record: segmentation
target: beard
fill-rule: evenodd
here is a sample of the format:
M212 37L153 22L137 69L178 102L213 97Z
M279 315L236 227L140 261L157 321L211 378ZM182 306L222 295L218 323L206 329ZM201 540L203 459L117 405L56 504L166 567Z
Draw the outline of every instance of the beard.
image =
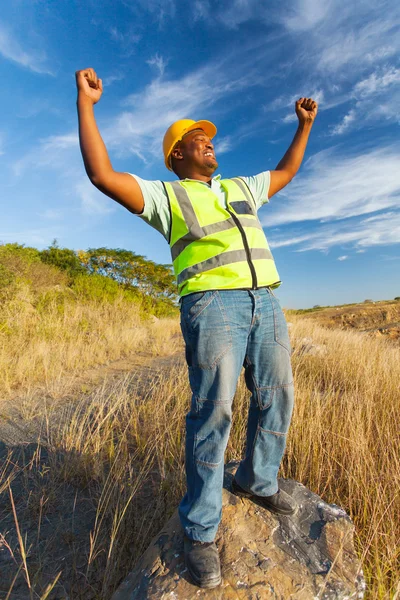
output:
M205 162L205 166L213 172L218 168L218 162L215 160L209 160Z

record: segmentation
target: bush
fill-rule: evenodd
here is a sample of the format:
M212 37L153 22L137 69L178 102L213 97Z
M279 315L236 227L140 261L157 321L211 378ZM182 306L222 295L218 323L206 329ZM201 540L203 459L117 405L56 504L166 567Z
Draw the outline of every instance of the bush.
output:
M121 289L117 282L108 277L96 274L90 275L84 274L86 275L78 275L75 279L71 287L76 293L79 299L91 300L111 302L115 301L117 297L121 295Z
M83 267L79 258L73 250L66 248L59 248L55 239L50 247L40 252L40 260L44 263L52 265L63 271L65 271L72 279L81 274L87 273L87 270Z
M40 252L34 248L26 248L22 245L16 244L7 244L0 247L0 287L3 291L3 295L7 289L7 295L12 297L17 288L18 284L27 284L33 292L40 292L58 285L64 285L68 282L66 275L54 266L43 264L40 260Z

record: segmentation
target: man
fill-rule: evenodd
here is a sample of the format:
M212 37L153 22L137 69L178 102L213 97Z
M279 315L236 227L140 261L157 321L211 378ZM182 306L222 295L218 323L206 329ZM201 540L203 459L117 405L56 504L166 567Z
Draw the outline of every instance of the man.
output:
M254 497L273 513L292 515L295 509L292 499L278 489L277 474L284 450L293 407L293 384L290 360L290 344L285 319L272 290L281 283L257 213L261 205L290 182L300 167L318 106L311 98L299 98L295 107L299 125L290 147L276 168L253 177L244 177L225 180L213 176L218 166L212 141L217 129L208 121L178 120L166 131L163 144L165 165L180 178L175 182L145 181L132 174L114 172L95 121L93 107L102 95L102 82L92 68L76 72L80 143L87 175L96 187L156 228L169 241L181 302L181 326L185 344L192 396L191 408L186 418L186 465L187 491L178 510L185 534L185 561L192 579L200 587L213 588L221 582L219 556L214 540L221 516L224 455L231 423L231 405L242 366L251 396L248 418L246 454L237 471L232 488L237 495Z

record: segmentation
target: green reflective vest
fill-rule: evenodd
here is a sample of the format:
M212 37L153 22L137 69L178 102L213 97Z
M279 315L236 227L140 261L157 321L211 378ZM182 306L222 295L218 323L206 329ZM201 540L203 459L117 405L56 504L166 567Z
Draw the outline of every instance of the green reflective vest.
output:
M281 282L266 238L258 218L255 202L249 189L241 178L220 180L226 194L226 208L222 207L217 197L208 186L196 181L184 181L164 182L171 210L171 222L170 245L174 270L180 296L184 296L193 292L221 289L254 289L265 286L278 287Z

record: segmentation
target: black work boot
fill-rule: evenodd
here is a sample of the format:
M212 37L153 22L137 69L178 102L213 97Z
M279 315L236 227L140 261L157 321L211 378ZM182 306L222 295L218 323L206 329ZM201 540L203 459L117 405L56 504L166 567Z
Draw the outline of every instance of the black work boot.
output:
M294 513L297 507L296 503L292 500L288 494L282 490L278 490L278 492L270 496L259 496L248 492L239 486L239 484L233 479L231 488L233 493L239 497L252 498L256 499L259 504L276 514L286 515L290 515Z
M185 563L189 573L194 583L198 586L204 588L213 588L217 586L221 583L221 576L219 555L215 542L201 542L192 540L185 536L184 539L184 547Z

